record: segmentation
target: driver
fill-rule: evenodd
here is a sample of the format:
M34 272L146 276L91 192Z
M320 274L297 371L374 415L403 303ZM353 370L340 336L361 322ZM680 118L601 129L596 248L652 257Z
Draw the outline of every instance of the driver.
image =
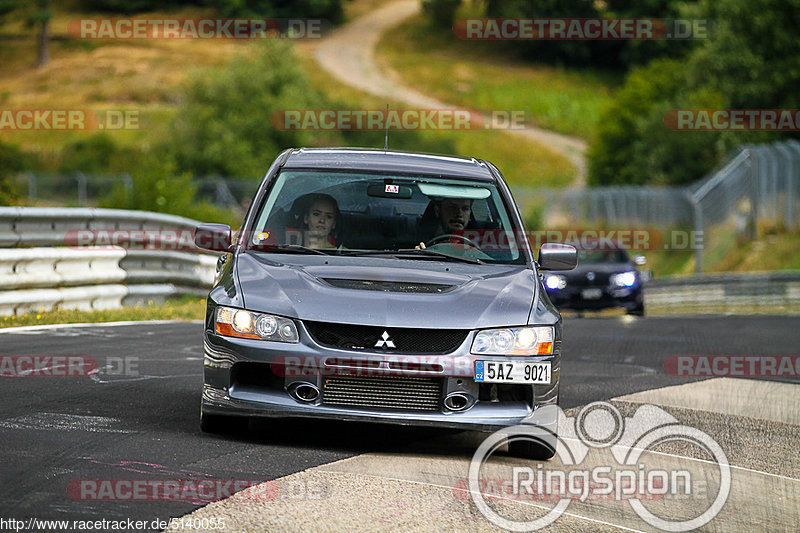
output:
M440 235L455 234L462 234L469 223L471 216L472 199L462 198L446 198L434 201L433 208L435 223L435 228L431 236L428 241ZM425 241L421 241L415 248L420 249L426 249Z

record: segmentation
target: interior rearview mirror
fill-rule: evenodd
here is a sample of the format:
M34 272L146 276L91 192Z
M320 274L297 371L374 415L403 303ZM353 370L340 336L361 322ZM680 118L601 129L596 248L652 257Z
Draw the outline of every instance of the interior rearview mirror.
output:
M388 198L410 199L412 196L412 189L408 186L381 183L379 184L370 184L367 188L367 195L371 197Z

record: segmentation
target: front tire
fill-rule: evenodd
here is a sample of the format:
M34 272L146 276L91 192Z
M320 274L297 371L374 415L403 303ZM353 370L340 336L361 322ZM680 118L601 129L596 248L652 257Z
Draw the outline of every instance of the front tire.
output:
M636 316L644 316L645 314L644 304L642 303L641 303L627 311L626 314Z
M550 459L555 455L556 451L555 447L539 439L520 438L508 441L508 451L511 456L525 459L529 459L541 461L545 461Z
M204 413L201 408L200 423L201 432L217 434L225 434L239 431L246 426L247 418Z

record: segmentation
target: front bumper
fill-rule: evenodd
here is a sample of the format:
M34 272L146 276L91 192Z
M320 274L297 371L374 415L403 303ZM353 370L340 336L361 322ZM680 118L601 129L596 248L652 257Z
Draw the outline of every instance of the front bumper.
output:
M627 310L632 310L642 305L643 301L643 291L641 285L630 288L591 287L583 287L569 286L564 289L547 289L548 296L553 304L560 309L587 310L621 307ZM589 298L583 297L586 289L600 291L599 297Z
M537 425L556 432L558 422L549 410L540 410L541 405L557 405L560 364L560 342L556 342L553 356L513 357L516 360L551 362L551 382L546 385L493 385L477 383L474 379L474 360L511 360L505 356L473 356L469 351L475 332L470 333L456 351L447 355L412 355L391 353L351 351L324 347L316 343L299 322L300 343L294 344L225 337L206 329L204 343L204 384L202 396L203 414L279 418L292 417L328 419L490 431L513 425ZM308 383L323 391L328 378L350 372L339 367L329 368L326 362L344 359L363 363L355 373L363 375L367 367L369 377L387 378L428 378L440 383L438 403L432 408L424 411L403 408L379 408L372 406L346 406L326 404L323 392L314 402L301 402L289 394L290 388L298 383ZM444 398L453 393L465 394L475 401L464 411L454 411L445 407ZM301 362L298 367L286 367L288 360ZM242 368L246 368L246 378L242 377ZM300 367L305 372L295 372Z

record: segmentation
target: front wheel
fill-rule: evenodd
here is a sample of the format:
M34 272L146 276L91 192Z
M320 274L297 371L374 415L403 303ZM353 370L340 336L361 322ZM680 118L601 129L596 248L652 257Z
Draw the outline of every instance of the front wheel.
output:
M626 314L636 316L644 316L645 314L644 304L642 303L641 303L627 311Z
M243 417L235 417L204 413L201 409L200 424L200 430L206 433L223 434L236 432L246 427L247 419Z
M556 451L555 447L539 439L522 438L518 437L508 441L508 451L510 456L526 459L538 460L543 461L551 459L555 455Z

